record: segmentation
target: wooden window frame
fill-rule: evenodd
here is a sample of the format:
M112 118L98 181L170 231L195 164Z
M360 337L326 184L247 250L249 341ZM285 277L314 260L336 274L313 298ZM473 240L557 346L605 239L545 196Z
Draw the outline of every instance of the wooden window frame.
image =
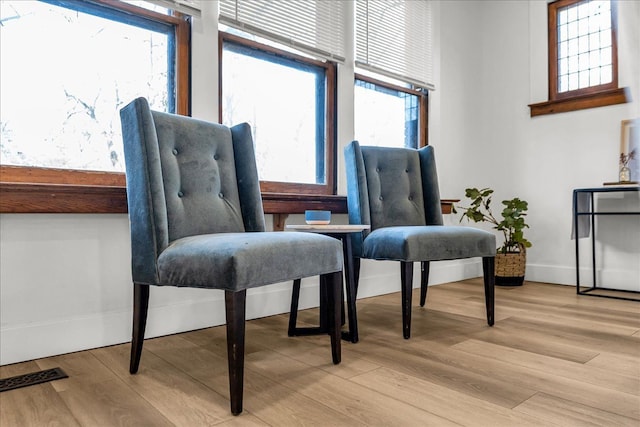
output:
M0 165L0 213L127 213L126 180L124 173ZM178 114L190 115L190 25L183 15L176 13L172 17L114 0L92 0L96 3L176 25L176 110ZM301 213L308 209L327 209L337 213L347 213L346 197L332 194L283 194L276 191L262 193L264 212L270 214L288 214ZM335 157L332 150L330 158L335 175ZM332 127L331 136L336 132Z
M0 213L127 213L126 182L124 173L0 165ZM307 209L325 209L337 213L347 213L346 196L335 195L335 171L336 111L335 104L336 86L334 82L333 89L328 91L332 99L328 104L327 136L332 138L327 147L329 152L325 165L330 182L331 194L325 194L303 186L295 188L297 193L281 193L278 187L263 186L262 199L265 213L274 215L274 229L281 228L287 215L303 213ZM178 114L190 115L190 23L179 13L168 16L115 0L91 0L92 2L176 25L176 110ZM428 113L427 94L422 93L420 114L421 146L427 145ZM442 200L443 213L448 213L454 200ZM363 76L357 76L363 80L392 87L387 83ZM335 67L330 79L335 82ZM407 92L407 88L393 87Z
M0 213L127 213L126 190L126 182L124 173L49 168L0 165ZM115 0L92 0L93 3L123 11L127 13L174 25L176 30L176 113L189 116L190 110L190 78L189 74L190 58L190 24L187 18L181 14L167 15Z
M409 88L387 82L361 74L355 73L354 76L354 85L356 80L362 81L393 90L417 96L419 100L419 125L418 148L428 145L428 92L421 90Z
M223 113L222 98L223 83L222 76L224 43L229 42L249 49L253 49L283 58L287 60L324 68L326 77L325 119L324 128L325 142L324 165L326 182L322 184L294 183L269 181L259 181L262 193L331 196L336 194L336 142L337 138L335 122L337 122L336 109L337 68L335 63L316 60L299 55L222 31L219 31L219 50L218 54L219 74L219 121L222 122Z
M558 0L548 4L548 69L549 87L548 94L549 100L541 103L529 104L531 116L559 113L624 103L628 102L625 89L618 87L618 64L616 18L617 11L615 1L611 1L612 25L611 29L612 45L612 82L606 84L558 93L558 57L557 34L557 15L559 9L578 3L584 0Z

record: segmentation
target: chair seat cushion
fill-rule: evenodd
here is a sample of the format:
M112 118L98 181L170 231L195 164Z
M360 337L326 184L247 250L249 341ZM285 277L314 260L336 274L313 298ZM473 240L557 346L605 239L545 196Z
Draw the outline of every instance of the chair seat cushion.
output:
M406 261L410 262L447 260L465 258L495 256L496 250L496 242L495 235L489 232L475 228L460 226L436 226L403 226L379 228L370 233L363 242L363 257L372 259Z
M342 270L343 259L341 242L328 236L299 232L245 232L211 234L185 237L172 242L158 257L159 284L172 286L223 289L236 291L299 278L313 276Z

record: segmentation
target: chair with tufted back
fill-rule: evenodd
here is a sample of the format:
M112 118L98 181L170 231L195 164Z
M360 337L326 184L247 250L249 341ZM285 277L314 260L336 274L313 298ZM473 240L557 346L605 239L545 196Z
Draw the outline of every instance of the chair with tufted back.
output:
M401 262L401 281L403 332L404 338L410 338L413 262L421 262L421 286L420 305L425 306L430 261L449 260L476 257L482 257L487 321L490 326L494 324L494 262L496 250L495 236L489 232L465 226L443 226L436 167L433 147L429 146L417 150L413 149L361 146L354 140L345 149L347 177L349 219L351 223L371 225L370 231L352 235L355 277L359 277L360 259L395 260Z
M126 166L127 189L132 251L132 275L134 286L134 309L130 373L138 372L147 316L150 285L216 289L225 290L225 300L231 412L236 415L242 412L246 289L318 275L327 295L329 327L333 363L339 363L341 356L340 329L340 299L342 284L342 249L339 241L319 234L265 232L264 216L249 124L241 124L231 128L182 116L151 111L145 98L138 98L121 110Z

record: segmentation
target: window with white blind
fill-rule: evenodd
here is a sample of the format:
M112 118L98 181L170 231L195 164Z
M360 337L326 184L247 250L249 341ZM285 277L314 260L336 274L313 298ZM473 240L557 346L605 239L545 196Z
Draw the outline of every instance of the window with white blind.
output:
M336 61L344 60L345 14L348 3L341 1L311 0L297 1L221 0L219 20L228 29L221 33L220 84L220 113L222 122L229 125L245 121L251 123L256 151L256 160L263 191L272 192L319 194L335 194L335 126L336 120L335 97Z
M407 82L421 88L433 89L432 60L432 39L431 32L432 22L431 1L423 1L356 0L356 66L371 71Z

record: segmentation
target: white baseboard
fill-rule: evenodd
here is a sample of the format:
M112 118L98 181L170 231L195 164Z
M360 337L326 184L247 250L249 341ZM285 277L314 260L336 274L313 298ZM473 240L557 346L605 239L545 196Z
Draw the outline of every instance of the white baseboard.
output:
M90 316L75 317L47 322L16 324L2 327L0 331L2 338L0 348L0 365L4 365L99 347L130 342L132 309L100 313ZM172 297L181 293L173 289L161 289L153 288L151 292L146 338L149 338L225 324L224 293L220 291L201 291L196 294L189 294L190 299L172 302ZM363 260L358 298L363 298L395 292L400 289L400 268L397 262L382 262ZM291 283L283 283L248 291L247 302L247 319L251 319L290 312ZM439 284L478 276L481 271L478 261L431 263L429 284ZM317 307L319 302L317 277L302 280L299 309ZM419 286L419 263L416 263L414 274L414 288Z
M129 342L131 335L131 309L47 322L19 324L1 327L0 364L2 365L105 346ZM224 292L200 290L197 294L189 294L189 299L174 302L173 295L181 295L180 290L152 288L146 337L150 338L225 324ZM358 299L400 291L400 269L399 262L362 260ZM291 283L284 283L250 290L247 297L247 320L289 312L290 307ZM435 285L482 276L482 267L479 259L431 262L429 284ZM575 267L527 264L526 279L530 281L575 285ZM598 270L599 283L615 284L616 289L640 290L640 278L635 270L609 270ZM302 281L299 305L299 310L318 306L318 278L307 278ZM581 281L585 286L591 284L591 273L589 268L581 269ZM420 263L414 263L414 289L420 286Z
M540 282L560 284L574 286L576 285L576 271L575 267L544 265L536 264L527 264L526 269L526 280ZM640 291L640 275L637 268L626 270L606 268L608 269L596 269L596 276L597 286L623 290L636 291ZM580 266L580 282L581 286L593 286L593 275L591 267L584 267Z
M2 338L0 348L0 365L3 365L122 343L129 342L131 338L132 322L132 309L105 313L48 322L20 324L1 328L0 333ZM204 291L210 297L153 306L154 292L162 292L162 289L152 288L151 293L148 320L145 337L150 338L225 324L224 292L220 291ZM248 291L247 299L247 320L287 312L290 308L291 286L279 285Z
M2 344L0 348L0 364L4 365L56 355L125 342L130 339L131 323L131 313L118 312L100 313L92 316L56 321L13 325L9 327L3 327L0 333L2 337Z

